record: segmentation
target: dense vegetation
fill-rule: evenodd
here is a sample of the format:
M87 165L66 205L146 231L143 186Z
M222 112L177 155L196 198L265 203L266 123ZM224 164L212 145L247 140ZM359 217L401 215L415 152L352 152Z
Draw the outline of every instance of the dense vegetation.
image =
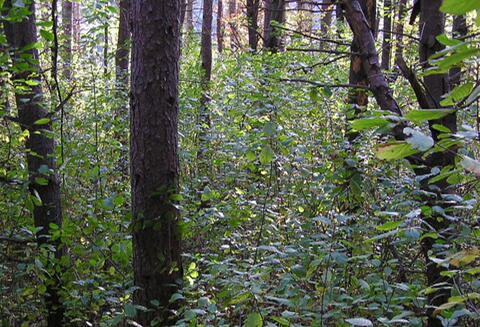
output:
M31 19L31 0L1 1L0 66L0 326L139 326L135 317L147 310L167 310L175 319L152 321L152 325L163 326L480 326L480 229L478 195L480 190L479 133L479 4L473 0L445 0L438 14L446 17L446 30L428 41L442 45L423 62L418 52L423 36L417 28L429 18L425 13L415 22L419 4L430 1L371 1L378 25L369 35L380 50L385 37L395 53L382 68L389 94L400 109L383 105L372 74L352 80L357 55L364 70L375 68L378 53L368 52L366 40L353 22L357 1L286 2L275 0L241 2L219 21L221 39L214 41L211 75L205 73L205 40L195 16L201 16L202 1L187 2L181 41L178 128L180 170L177 193L169 195L182 217L177 227L182 236L183 284L165 299L151 300L148 308L132 301L135 292L132 236L136 231L132 224L129 101L133 97L118 60L118 50L130 47L129 37L115 49L122 1L87 0L62 6L63 13L73 4L73 22L58 14L57 1L35 1L38 41L16 50L9 35L11 27ZM245 12L257 4L257 31L270 5L281 2L285 18L270 27L278 39L252 52ZM60 223L51 221L42 228L32 216L44 203L33 185L48 186L57 175L62 209ZM57 170L48 165L40 165L33 177L28 168L34 158L42 156L27 143L37 134L55 142L55 152L43 158L56 159ZM48 114L26 126L22 122L22 103L33 103L43 93L41 106ZM431 100L434 81L427 78L449 74L452 85L440 102ZM64 322L55 324L45 318L58 307L51 295L58 293ZM464 18L468 29L464 35L450 32L457 16ZM393 24L387 32L384 16L392 18ZM144 0L131 0L140 7ZM454 115L455 130L449 125Z

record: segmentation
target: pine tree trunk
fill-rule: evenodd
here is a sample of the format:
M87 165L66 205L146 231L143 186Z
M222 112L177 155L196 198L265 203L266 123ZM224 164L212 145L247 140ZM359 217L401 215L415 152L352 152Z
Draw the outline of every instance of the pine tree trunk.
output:
M128 72L129 60L130 46L129 44L131 39L130 32L129 24L130 4L130 0L120 0L119 23L119 28L117 42L117 46L115 56L116 80L119 87L126 89Z
M189 33L194 30L193 21L193 12L194 0L187 0L186 9L186 18L187 22L186 23L186 27L187 33Z
M61 270L55 261L65 255L65 249L58 240L52 241L50 237L52 223L61 229L62 223L62 215L60 195L60 186L57 177L57 166L55 156L55 147L49 115L43 103L43 96L41 84L28 87L23 81L31 79L30 75L32 71L37 72L36 80L40 83L40 67L31 60L25 61L25 54L38 61L38 52L35 47L21 52L17 51L30 44L37 42L37 36L35 14L35 5L32 0L29 9L32 13L19 22L11 23L4 21L4 31L9 45L13 50L12 60L14 65L23 64L29 65L31 69L21 72L15 72L12 77L16 84L30 90L15 95L18 112L18 122L23 130L28 130L29 136L25 146L31 196L41 200L41 204L35 205L33 213L35 227L39 228L37 239L39 246L46 245L55 249L55 260L48 256L46 268L48 272L47 291L44 296L47 309L46 319L48 327L58 327L63 326L63 322L65 310L61 300L60 290ZM3 8L12 8L11 0L6 0ZM38 124L43 119L46 123Z
M180 217L173 198L178 192L179 167L178 154L178 96L180 41L180 0L159 1L155 0L132 0L132 43L131 130L131 174L133 221L132 227L133 247L134 284L141 288L135 291L133 300L135 304L145 306L149 311L138 310L136 322L144 326L148 326L157 319L159 326L174 325L176 319L169 309L174 309L177 302L169 303L171 296L178 291L183 275L181 259L181 238L179 225Z

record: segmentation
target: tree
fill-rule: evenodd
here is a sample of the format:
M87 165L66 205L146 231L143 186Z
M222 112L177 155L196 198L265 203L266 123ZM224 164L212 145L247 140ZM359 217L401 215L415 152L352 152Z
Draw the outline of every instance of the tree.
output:
M187 33L189 33L194 30L193 21L193 8L195 0L186 0L186 21L187 21L186 25L186 29Z
M249 49L254 52L258 51L257 50L258 44L258 15L260 0L247 0L246 5L247 5L246 9L247 17L248 35L248 39Z
M280 29L275 26L279 24L283 24L285 16L285 0L266 0L265 6L264 33L264 48L269 51L274 52L278 52L281 48L281 33Z
M155 0L133 0L132 5L132 76L131 87L132 91L131 112L131 176L133 223L132 221L134 282L139 288L134 294L134 303L146 307L149 311L137 311L137 322L145 326L156 320L162 326L173 324L175 318L169 313L171 296L179 289L183 274L181 258L181 238L179 226L180 216L175 204L176 195L178 191L179 168L178 163L178 99L180 27L180 0L161 1Z
M218 52L222 54L223 48L224 27L223 25L223 2L222 0L218 0L217 9L217 42Z
M60 186L57 177L57 167L55 155L55 143L52 135L51 114L45 108L43 101L43 95L40 77L40 68L38 64L38 48L29 46L37 42L37 36L35 12L35 3L32 1L27 4L30 14L22 18L17 17L11 22L4 21L4 31L9 45L12 50L13 74L13 79L18 91L23 88L23 92L17 92L15 96L18 112L18 123L22 129L28 131L28 136L25 147L31 197L35 199L35 206L33 210L34 225L37 229L37 241L40 247L44 247L48 252L49 246L54 248L54 259L50 255L46 256L47 264L45 268L48 272L45 277L46 291L44 297L47 311L46 318L48 327L63 326L65 309L61 299L61 268L57 262L66 252L59 239L52 239L51 234L52 227L61 228L62 224L62 213L60 195ZM15 7L10 0L5 0L4 7L14 12Z
M64 41L65 61L64 59L65 64L64 75L67 80L72 79L72 68L71 70L72 62L72 46L73 38L72 29L73 9L73 5L71 1L62 1L62 22Z
M391 53L391 40L392 36L391 32L392 28L392 21L393 11L392 0L384 0L384 6L383 29L382 52L382 66L381 64L382 69L386 70L390 69Z
M131 37L130 36L129 19L130 9L130 0L120 0L119 7L119 26L117 42L117 46L115 55L116 80L118 85L125 87L126 82L126 78L128 74L129 57L130 49L130 45L129 45Z

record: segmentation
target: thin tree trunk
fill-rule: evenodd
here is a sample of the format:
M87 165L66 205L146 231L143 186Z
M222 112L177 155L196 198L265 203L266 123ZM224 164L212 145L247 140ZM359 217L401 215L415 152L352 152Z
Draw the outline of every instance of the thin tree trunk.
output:
M180 21L181 31L184 25L186 13L187 7L187 0L181 0L181 12Z
M181 256L180 216L173 199L178 192L179 167L178 156L178 96L180 41L180 0L159 1L155 0L132 0L132 51L131 150L131 172L133 223L132 227L134 279L135 286L140 288L134 292L134 304L146 307L149 311L138 310L136 322L147 327L156 320L159 326L175 325L176 317L169 310L175 308L177 302L169 303L172 295L178 291L183 275Z
M247 16L248 34L248 38L249 48L254 54L257 50L258 44L258 16L259 6L260 0L247 0Z
M395 26L395 63L398 64L402 60L403 56L403 41L404 25L406 13L406 8L407 0L398 0L398 10L397 17L398 21Z
M385 70L389 70L391 66L391 56L392 48L391 43L392 33L391 35L392 23L393 11L392 0L384 0L383 34L382 47L382 61L381 68Z
M30 75L32 71L39 72L41 68L32 60L25 60L25 55L38 61L38 50L34 48L20 52L19 50L30 44L37 42L37 36L35 16L35 5L32 0L29 9L32 13L19 22L13 23L4 22L4 29L9 45L13 50L12 60L14 65L23 64L28 64L32 68L22 72L15 72L13 78L20 86L29 88L29 92L24 91L20 94L16 94L16 102L18 110L18 122L23 130L28 130L29 136L26 142L26 157L29 176L29 188L31 195L42 202L34 206L33 214L35 227L39 228L37 235L38 244L42 247L46 245L55 249L55 260L47 255L47 264L44 268L48 270L45 298L47 310L46 318L48 327L58 327L63 326L63 322L65 310L61 300L61 272L56 261L65 254L65 249L58 240L52 241L50 236L52 224L62 228L62 216L59 181L56 174L57 170L54 140L51 136L52 130L49 114L44 107L42 88L40 84L30 87L21 82L31 79ZM3 8L12 8L11 0L6 0ZM38 75L34 78L40 82L40 76Z
M228 20L230 32L230 48L233 49L236 47L240 47L239 37L238 32L236 21L235 22L237 11L237 7L236 0L229 0L228 5Z
M62 23L64 40L64 44L63 48L65 53L64 66L64 76L67 80L71 80L73 76L72 65L72 44L73 40L72 29L73 9L73 5L71 1L62 1Z
M212 63L212 25L213 13L212 15L213 0L203 0L203 13L202 24L201 47L201 65L203 73L202 80L202 94L200 102L199 117L199 123L200 127L199 136L199 147L197 157L200 161L204 159L204 156L207 134L211 124L209 110L208 112L209 94L209 84L211 79Z
M109 30L108 23L106 23L104 27L104 39L103 58L103 63L104 73L103 71L104 76L107 76L108 72L108 63L109 43Z
M281 50L282 45L281 44L281 30L274 27L275 24L281 24L284 22L285 14L285 0L266 0L265 12L264 31L264 48L269 51L273 52L277 52Z
M224 35L223 18L223 2L222 0L218 0L217 9L217 42L218 52L222 54L223 48L223 39Z
M468 28L465 16L454 16L452 30L453 38L460 38L465 37L468 33ZM451 69L449 73L450 77L451 86L454 87L459 86L461 82L462 73L461 68L457 66Z
M129 60L130 46L129 44L131 39L130 32L129 24L130 18L129 19L130 7L130 0L120 0L119 9L119 28L117 42L117 46L115 56L116 80L119 87L126 89L128 72Z

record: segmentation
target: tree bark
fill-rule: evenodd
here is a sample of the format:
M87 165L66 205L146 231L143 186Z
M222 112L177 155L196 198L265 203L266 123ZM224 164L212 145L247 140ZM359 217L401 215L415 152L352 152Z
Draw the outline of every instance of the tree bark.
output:
M246 7L247 15L248 37L249 48L254 54L257 50L258 44L258 15L260 0L247 0L246 5L247 3L247 9Z
M324 2L322 6L323 16L321 20L321 25L320 29L322 37L324 38L328 38L328 32L331 27L332 22L333 6L331 0L329 0ZM325 47L325 42L321 42L320 45L320 49L324 49Z
M212 63L212 14L213 0L203 0L202 36L201 39L201 67L203 72L202 81L202 95L200 100L199 117L199 123L200 127L199 136L199 146L197 154L197 158L202 162L204 156L207 134L211 124L210 115L208 111L209 95L208 93L209 89L209 84L211 79Z
M131 174L133 221L132 229L133 237L133 249L134 281L136 286L141 288L134 293L133 303L147 307L149 311L137 310L137 322L144 326L148 326L155 320L162 326L173 325L176 321L170 310L176 305L168 303L171 296L178 291L183 275L181 259L181 238L179 226L180 216L173 197L178 193L179 165L178 158L178 94L180 43L180 0L159 1L155 0L132 0L132 62L131 135ZM151 301L158 301L157 307Z
M80 3L76 2L73 2L73 11L72 26L73 44L75 49L79 49L78 48L80 41L80 30L81 16Z
M129 25L130 17L130 0L120 0L119 9L119 28L117 42L117 46L115 54L116 82L118 86L125 89L128 83L127 80L129 64L130 42L131 38Z
M397 64L399 60L402 60L403 56L403 41L404 25L406 13L406 8L407 0L398 0L398 10L397 17L398 21L395 25L395 42L396 40L395 49L395 63Z
M24 71L15 71L12 77L15 83L30 90L15 95L18 112L18 122L23 130L28 130L29 136L26 142L26 156L29 178L29 188L31 195L39 201L34 207L33 214L35 227L39 228L37 239L39 246L49 246L55 249L55 260L48 256L46 268L49 273L49 279L46 285L45 301L47 310L46 318L48 327L58 327L63 326L63 322L65 310L61 300L61 270L55 261L65 255L65 250L60 241L51 239L51 224L62 227L62 213L60 195L60 186L57 177L57 166L55 156L55 145L54 140L51 136L52 128L48 113L43 103L43 95L40 80L38 60L38 52L36 48L20 51L24 47L37 41L37 36L35 14L35 3L31 1L29 10L32 13L19 22L11 23L4 21L4 29L8 44L13 49L12 60L14 65L27 64L30 68ZM34 86L25 85L24 81L31 79L30 75L33 71L38 74L35 78L39 83ZM3 8L12 8L11 0L6 0ZM45 120L41 124L37 123L41 120ZM27 56L33 59L23 59Z
M72 29L73 9L73 5L71 1L62 1L62 23L64 38L64 46L63 46L65 54L64 65L64 79L71 80L73 76L72 65L72 46L73 38Z
M285 16L285 0L266 0L265 9L264 32L264 49L274 53L280 51L282 46L281 41L281 30L275 27L276 24L283 24Z
M392 48L391 43L392 33L391 35L392 23L393 11L392 0L384 0L384 6L383 29L382 52L382 59L381 68L385 70L389 70L391 66L391 56Z
M223 2L222 0L218 0L217 7L217 42L218 52L221 53L223 52L223 40L224 34L223 36L224 31L223 22Z

